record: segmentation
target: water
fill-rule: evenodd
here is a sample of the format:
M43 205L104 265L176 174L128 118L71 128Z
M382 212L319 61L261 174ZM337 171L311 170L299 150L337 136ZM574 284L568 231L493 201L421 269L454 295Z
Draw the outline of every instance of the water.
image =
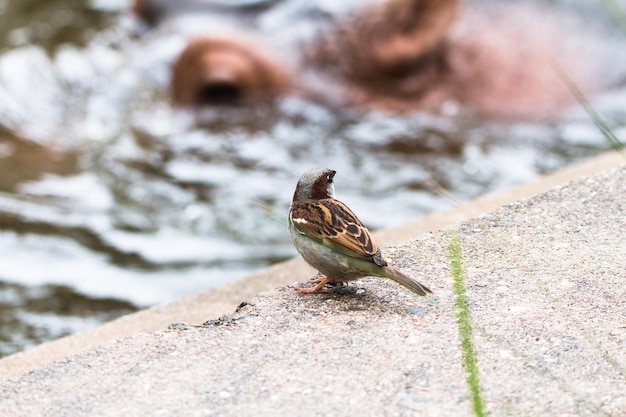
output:
M495 119L477 115L453 102L436 112L397 113L371 109L327 106L296 97L287 97L271 109L189 112L173 110L168 101L169 65L189 34L201 31L214 16L186 16L150 30L139 28L126 12L127 1L52 1L0 0L0 193L0 356L101 323L132 311L215 286L296 254L290 243L285 218L297 177L307 168L325 166L337 170L336 193L373 229L393 226L454 204L439 190L446 190L457 202L526 181L606 150L607 142L578 107L565 108L558 118ZM589 46L607 70L601 74L609 85L593 102L619 136L626 124L626 68L619 58L626 50L626 41L597 4L591 29L572 33L572 44ZM245 27L252 18L265 35L287 44L292 38L305 37L324 24L323 16L345 13L354 3L288 1L256 1L267 5L258 16L238 11L219 23Z

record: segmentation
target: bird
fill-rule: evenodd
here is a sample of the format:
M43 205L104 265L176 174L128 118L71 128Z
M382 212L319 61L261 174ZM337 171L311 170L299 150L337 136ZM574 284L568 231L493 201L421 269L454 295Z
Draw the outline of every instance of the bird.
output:
M303 293L330 292L324 288L326 284L338 284L368 276L387 278L393 280L417 294L424 296L432 292L429 288L391 266L383 258L379 248L369 231L345 204L334 198L334 185L333 181L336 171L324 167L307 171L299 179L293 197L289 212L289 226L292 242L297 250L307 263L319 271L317 278L309 281L316 286L296 288L296 292Z

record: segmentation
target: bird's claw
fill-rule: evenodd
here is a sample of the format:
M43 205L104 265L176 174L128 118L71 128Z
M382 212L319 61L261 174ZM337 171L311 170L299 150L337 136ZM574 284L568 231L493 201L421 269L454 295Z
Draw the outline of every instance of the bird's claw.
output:
M333 284L337 285L346 283L344 281L331 279L326 276L322 274L318 274L317 276L312 278L308 283L316 285L313 287L305 287L295 288L295 291L302 294L319 293L330 293L334 291L334 288L323 288L328 284Z

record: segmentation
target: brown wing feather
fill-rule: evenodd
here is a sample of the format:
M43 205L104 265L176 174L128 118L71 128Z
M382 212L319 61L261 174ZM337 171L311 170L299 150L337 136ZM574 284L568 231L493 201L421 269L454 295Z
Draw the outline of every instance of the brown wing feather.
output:
M380 250L367 229L346 205L336 199L324 199L298 204L292 208L291 215L294 226L311 238L348 256L372 261L379 266L388 265L382 258Z

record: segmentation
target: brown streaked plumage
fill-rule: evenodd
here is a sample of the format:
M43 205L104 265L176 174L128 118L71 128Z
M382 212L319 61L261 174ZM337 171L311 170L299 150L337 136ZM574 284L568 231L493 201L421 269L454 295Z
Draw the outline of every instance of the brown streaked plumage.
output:
M333 179L335 171L327 169L316 169L308 171L301 176L295 191L290 211L290 231L294 245L306 262L320 271L320 277L314 281L317 285L311 288L298 288L297 292L306 293L323 291L324 284L352 280L367 276L376 276L392 279L421 296L432 291L414 279L389 266L382 256L381 251L368 230L345 204L333 198Z

